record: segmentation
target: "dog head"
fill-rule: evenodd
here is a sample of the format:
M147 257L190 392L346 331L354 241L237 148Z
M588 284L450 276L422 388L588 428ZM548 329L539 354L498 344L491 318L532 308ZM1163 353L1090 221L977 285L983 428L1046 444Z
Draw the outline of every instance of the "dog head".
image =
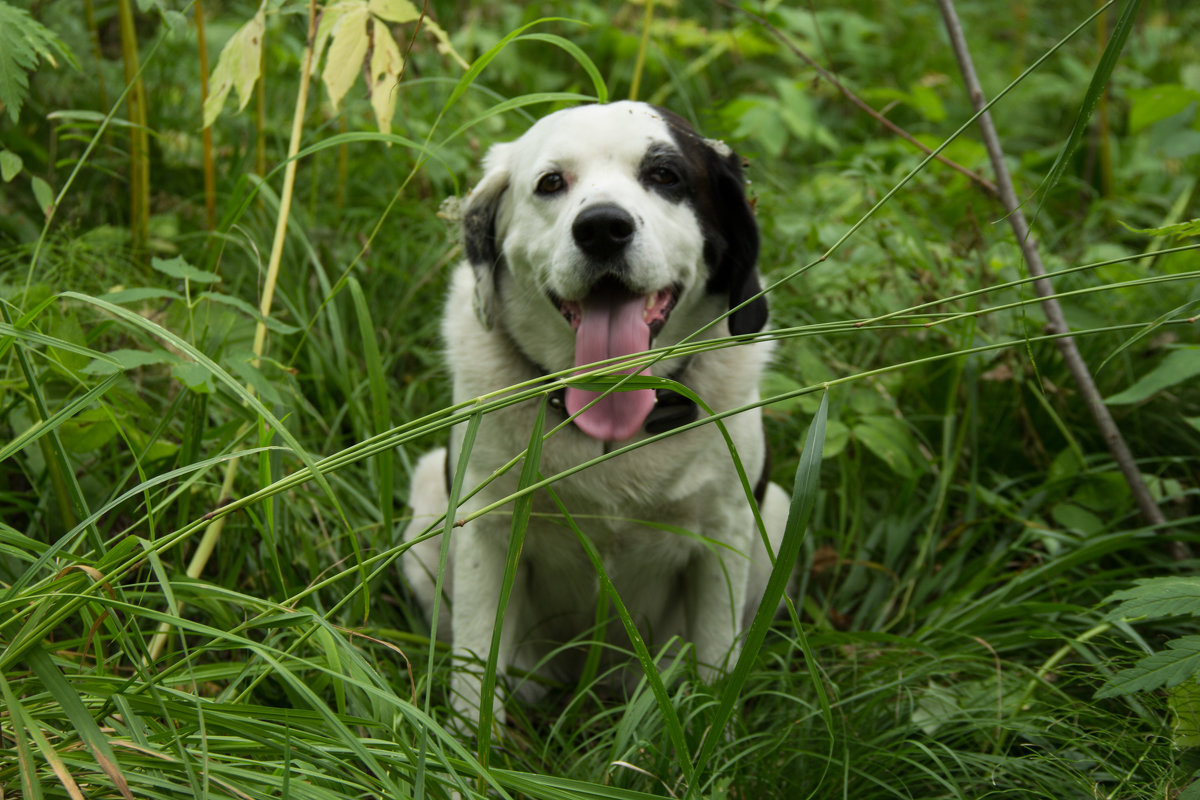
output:
M543 118L518 140L492 147L485 161L484 177L468 197L464 218L465 250L477 276L477 312L487 325L499 321L529 359L542 368L555 371L645 351L653 344L672 344L732 307L727 329L734 334L758 332L766 322L765 298L742 304L761 290L757 271L758 233L744 187L740 158L724 145L702 139L677 115L640 103L624 102L567 109ZM598 439L620 441L636 434L653 404L653 391L611 393L575 420L582 431ZM574 388L567 393L567 409L574 414L597 396Z

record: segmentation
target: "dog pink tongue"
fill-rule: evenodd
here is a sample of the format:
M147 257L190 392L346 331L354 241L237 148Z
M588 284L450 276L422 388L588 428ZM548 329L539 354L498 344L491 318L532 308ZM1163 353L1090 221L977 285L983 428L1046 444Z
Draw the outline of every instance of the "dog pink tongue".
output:
M650 346L650 330L644 318L645 298L614 293L603 292L584 301L581 305L581 320L576 331L575 364L581 366L608 359L645 352ZM655 405L655 391L648 389L632 391L614 391L598 400L593 406L575 418L575 424L586 434L601 441L622 441L632 438L642 427L646 418ZM574 414L603 393L568 387L565 400L568 412ZM631 368L621 371L626 375L635 371ZM641 374L650 374L647 368Z

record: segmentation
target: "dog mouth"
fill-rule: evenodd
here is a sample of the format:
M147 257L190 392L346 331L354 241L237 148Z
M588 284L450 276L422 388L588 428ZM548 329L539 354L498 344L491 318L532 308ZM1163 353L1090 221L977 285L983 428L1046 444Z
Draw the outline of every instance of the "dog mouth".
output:
M680 289L677 285L668 286L647 294L637 294L615 279L606 279L599 282L582 300L563 300L551 294L551 299L576 334L574 365L580 368L596 362L644 353L666 323L678 300ZM590 437L604 441L626 441L638 433L655 404L655 390L649 389L604 393L569 387L566 391L566 409L575 416L576 426ZM619 373L649 375L649 369L626 368ZM595 399L595 404L583 411Z

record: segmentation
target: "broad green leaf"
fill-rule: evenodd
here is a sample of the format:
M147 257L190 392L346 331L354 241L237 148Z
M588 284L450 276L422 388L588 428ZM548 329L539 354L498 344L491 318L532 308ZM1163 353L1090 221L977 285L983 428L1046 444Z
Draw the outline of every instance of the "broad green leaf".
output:
M39 207L47 217L52 213L54 205L54 192L50 185L42 178L35 176L31 180L32 190Z
M852 431L853 436L875 455L885 462L900 477L913 477L925 473L925 464L912 431L903 421L890 416L880 415L871 415L863 418L861 422L853 426Z
M180 300L184 297L176 291L155 287L137 287L126 289L119 289L100 296L105 301L119 304L141 302L147 300L170 299Z
M149 351L126 349L121 349L107 353L107 359L95 359L81 370L84 374L101 375L108 375L148 365L177 362L176 358L165 350L158 349Z
M372 21L374 33L374 46L370 62L369 83L371 102L380 132L388 135L391 131L391 125L395 110L399 80L405 63L401 51L384 22L377 19Z
M1169 692L1168 702L1174 717L1174 744L1177 749L1200 747L1200 683L1194 680L1184 682Z
M1132 667L1119 672L1106 682L1094 696L1099 699L1158 689L1162 687L1174 687L1200 673L1200 635L1191 635L1168 641L1167 649L1143 658Z
M215 377L203 365L193 362L184 362L172 366L171 371L173 376L185 384L191 390L204 394L211 394L215 389Z
M400 24L411 22L421 17L421 12L410 0L369 0L368 6L370 13L379 18L386 21Z
M1105 523L1100 517L1075 503L1057 503L1052 510L1051 516L1058 525L1068 530L1076 532L1086 537L1101 533L1105 527Z
M263 34L265 30L265 10L261 6L257 13L231 37L222 50L209 82L209 95L204 104L203 113L203 127L208 129L220 114L230 90L236 87L239 101L238 110L243 110L260 75Z
M1155 123L1184 111L1190 105L1200 101L1200 92L1177 84L1162 84L1154 86L1128 90L1127 95L1130 103L1129 122L1129 133L1137 133Z
M1121 602L1105 617L1110 620L1145 618L1157 618L1184 615L1200 615L1200 577L1171 576L1139 580L1134 587L1112 593L1105 599L1104 603Z
M298 332L301 328L286 324L273 317L264 317L259 309L246 301L240 298L213 291L206 291L199 294L197 298L215 302L236 308L255 320L263 322L269 330L285 335L289 335Z
M367 23L369 19L367 4L363 2L354 5L341 15L334 25L331 33L332 37L322 77L331 105L336 110L362 68L369 44Z
M1186 347L1171 351L1158 366L1142 377L1125 390L1105 399L1106 403L1112 405L1135 403L1148 399L1158 392L1189 380L1200 374L1200 347Z
M20 156L7 149L0 151L0 178L6 183L11 181L21 170L23 166L23 161Z
M152 267L156 270L172 277L197 283L211 283L220 281L220 276L208 271L201 270L192 266L182 257L177 257L169 259L152 258Z

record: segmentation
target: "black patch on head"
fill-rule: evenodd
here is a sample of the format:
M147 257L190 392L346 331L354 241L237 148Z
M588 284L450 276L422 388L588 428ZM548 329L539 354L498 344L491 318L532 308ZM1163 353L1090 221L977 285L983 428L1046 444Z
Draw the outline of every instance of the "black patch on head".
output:
M477 202L472 202L464 215L462 223L464 246L468 260L477 269L490 269L497 259L495 224L498 198L484 198Z
M762 290L756 266L759 249L759 235L752 208L747 200L740 157L731 152L723 156L699 137L684 119L666 109L657 109L668 126L678 151L676 157L683 166L684 194L679 198L688 200L696 210L705 236L704 253L710 272L706 288L711 293L727 295L730 308L735 308ZM767 302L765 297L759 297L730 315L727 322L732 335L752 333L762 330L767 318ZM653 147L643 162L643 170L654 151Z
M690 197L693 179L687 163L680 152L676 148L656 143L650 147L640 163L638 170L638 179L640 184L649 191L657 194L672 202L680 202Z

